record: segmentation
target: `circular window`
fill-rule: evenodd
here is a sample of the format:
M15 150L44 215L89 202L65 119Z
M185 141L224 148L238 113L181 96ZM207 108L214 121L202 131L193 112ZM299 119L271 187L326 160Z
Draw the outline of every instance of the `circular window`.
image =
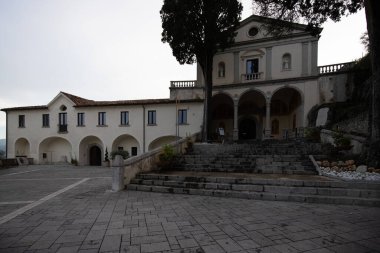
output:
M253 27L248 30L248 35L251 37L253 37L257 35L259 31L260 30L256 27Z
M62 111L66 111L67 107L65 105L61 105L60 110Z

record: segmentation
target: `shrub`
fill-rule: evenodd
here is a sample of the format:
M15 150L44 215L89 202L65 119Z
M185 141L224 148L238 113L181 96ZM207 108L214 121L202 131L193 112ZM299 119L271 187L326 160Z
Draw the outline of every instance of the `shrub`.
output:
M105 153L105 157L104 161L107 162L109 162L109 159L107 147L106 148Z
M320 142L320 128L316 127L308 127L310 128L306 128L305 132L305 136L306 140L318 142Z
M171 161L173 159L174 155L174 150L172 146L168 144L166 144L165 146L164 144L163 151L159 156L160 161Z
M116 155L120 155L122 156L124 160L128 158L129 156L129 152L124 150L116 150L114 151L111 152L111 157L112 161L114 159Z
M346 148L350 147L351 143L351 139L349 137L345 137L342 132L338 131L339 132L334 133L333 137L334 141L334 145L339 148L343 148L348 147Z

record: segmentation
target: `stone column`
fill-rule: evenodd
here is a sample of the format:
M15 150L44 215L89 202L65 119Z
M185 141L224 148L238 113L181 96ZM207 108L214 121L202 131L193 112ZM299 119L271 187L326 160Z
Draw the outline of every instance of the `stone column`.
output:
M112 190L112 191L117 192L122 190L125 188L124 181L124 161L122 156L117 154L112 162L113 171Z
M265 138L270 138L271 134L271 127L270 116L271 118L270 113L271 115L270 111L271 103L269 99L267 102L266 100L266 115L265 132Z
M237 136L239 136L238 129L238 99L234 99L234 111L233 128L233 140L236 141L237 141L239 137Z

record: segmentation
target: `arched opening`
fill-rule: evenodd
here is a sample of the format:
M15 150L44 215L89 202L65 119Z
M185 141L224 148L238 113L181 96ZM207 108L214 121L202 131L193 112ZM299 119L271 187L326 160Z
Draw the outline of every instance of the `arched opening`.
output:
M101 163L104 157L103 156L105 149L103 143L98 137L94 136L88 136L84 138L80 141L79 148L79 163L82 165L92 165L97 166L101 165ZM110 152L110 150L107 151Z
M220 93L213 96L211 102L211 126L210 128L212 132L208 135L214 140L218 139L218 128L224 128L225 138L229 139L231 135L232 137L233 129L234 107L233 99L227 94Z
M271 134L274 135L278 135L279 133L279 121L278 119L274 119L272 122L271 127Z
M247 118L243 118L239 123L239 139L241 140L245 140L256 139L256 123L254 119L253 118L245 117Z
M239 100L238 111L238 117L239 139L243 140L254 139L261 139L263 130L264 130L263 123L265 119L266 104L266 100L264 96L261 92L254 90L250 90L242 95Z
M138 143L137 139L130 135L126 134L118 137L113 141L112 147L112 151L121 150L129 151L128 152L130 157L139 155L141 153L140 148L139 141Z
M94 145L95 146L91 146L89 150L89 164L92 166L100 166L102 161L101 153L101 149L98 146Z
M149 144L148 149L150 151L154 149L158 148L166 144L168 144L177 140L180 139L179 137L175 136L163 136L154 140Z
M18 157L28 157L30 153L30 145L29 141L25 138L20 138L16 140L15 145L15 156Z
M40 163L47 164L64 163L68 163L72 157L73 156L72 151L72 146L69 141L61 137L49 137L42 141L39 146L39 157Z
M279 134L283 133L283 135L295 134L298 128L303 127L302 116L303 112L302 97L299 91L294 88L289 87L285 87L276 91L273 95L271 99L271 116L277 118L279 125Z

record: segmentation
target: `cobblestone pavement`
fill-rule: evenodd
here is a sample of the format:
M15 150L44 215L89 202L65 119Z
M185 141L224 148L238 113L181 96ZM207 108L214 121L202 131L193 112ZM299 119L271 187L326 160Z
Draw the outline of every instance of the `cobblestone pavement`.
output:
M114 193L110 191L111 187L110 171L99 168L92 170L86 168L75 171L71 168L63 168L49 170L45 169L21 174L5 175L3 170L0 174L1 185L5 177L17 179L40 179L47 178L59 182L57 175L71 181L54 186L46 182L47 190L40 189L26 194L28 198L21 200L29 203L19 203L14 210L3 210L2 218L30 205L34 206L0 225L0 252L159 252L328 252L380 252L380 208L282 202L261 201L200 196L178 195L143 192L125 191ZM0 202L12 193L5 188L1 188ZM49 198L44 198L43 194L49 194ZM40 202L35 197L43 197ZM13 195L19 198L20 193Z

